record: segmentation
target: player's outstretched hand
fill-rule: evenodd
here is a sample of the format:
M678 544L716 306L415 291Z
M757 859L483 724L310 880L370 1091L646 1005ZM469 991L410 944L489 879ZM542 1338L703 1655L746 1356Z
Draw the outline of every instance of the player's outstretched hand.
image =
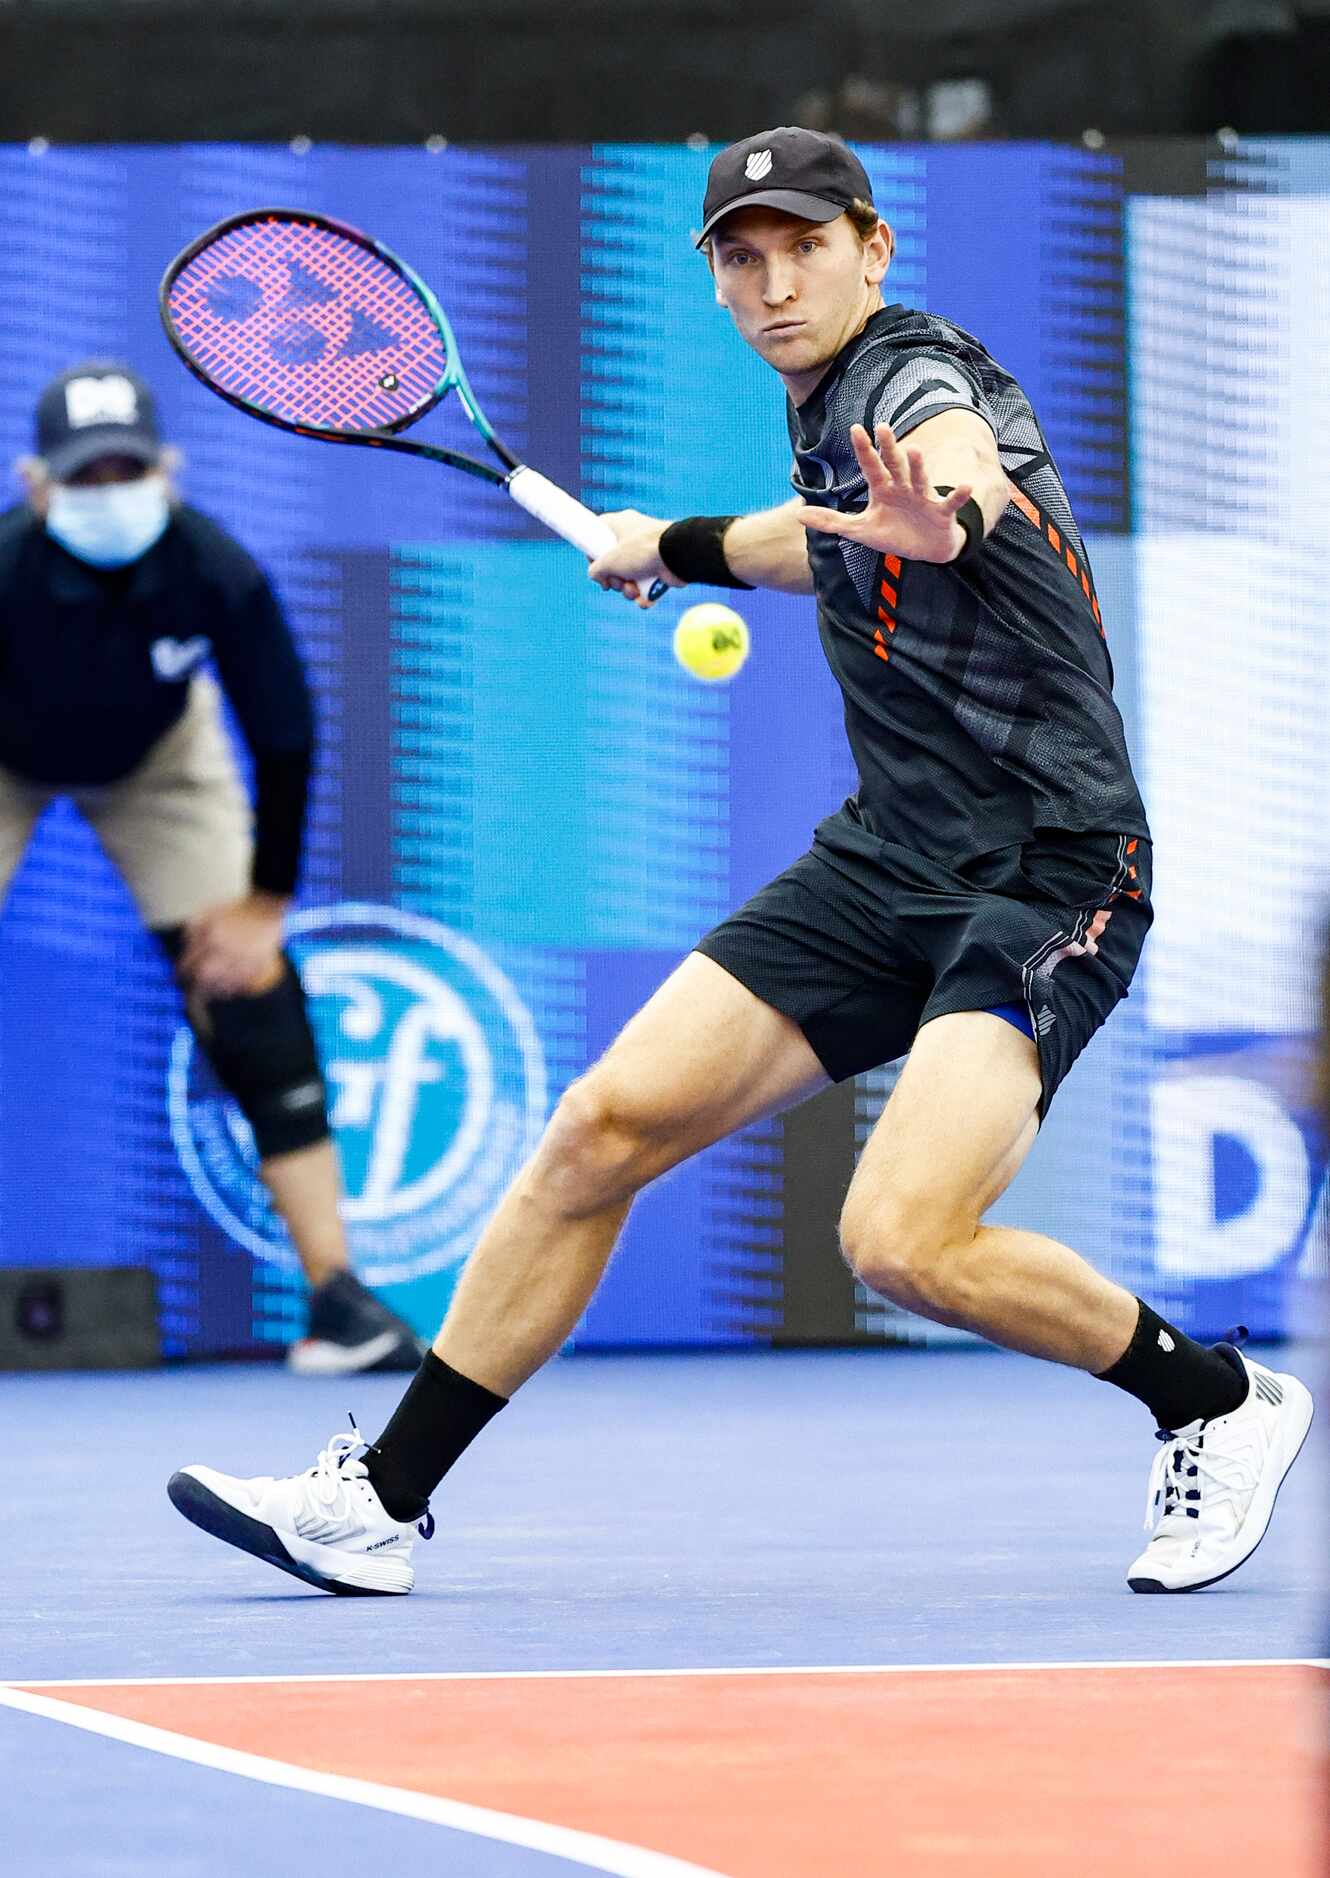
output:
M615 591L644 609L653 604L648 594L654 582L660 579L667 587L677 588L686 584L665 567L659 555L659 538L669 523L632 510L604 514L601 518L616 533L617 545L591 562L588 570L591 579L605 589Z
M867 482L868 505L858 513L841 513L831 508L805 505L797 511L798 520L808 529L857 541L879 552L940 564L953 560L965 545L965 532L954 518L974 492L969 485L957 486L947 497L938 496L927 477L922 452L902 448L888 424L876 426L876 445L863 425L852 426L850 434L853 449Z

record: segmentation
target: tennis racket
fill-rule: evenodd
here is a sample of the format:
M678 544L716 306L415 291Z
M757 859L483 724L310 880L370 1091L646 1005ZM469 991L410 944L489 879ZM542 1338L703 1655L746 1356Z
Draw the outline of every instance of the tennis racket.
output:
M502 487L523 510L592 559L616 544L610 526L558 485L518 459L490 425L468 381L447 315L430 289L408 266L375 239L324 215L281 209L263 209L230 216L205 232L171 262L162 280L158 304L168 339L185 366L210 390L252 417L299 435L336 443L365 445L425 458ZM438 445L398 435L455 391L466 414L500 467ZM648 597L657 599L667 586L657 580Z

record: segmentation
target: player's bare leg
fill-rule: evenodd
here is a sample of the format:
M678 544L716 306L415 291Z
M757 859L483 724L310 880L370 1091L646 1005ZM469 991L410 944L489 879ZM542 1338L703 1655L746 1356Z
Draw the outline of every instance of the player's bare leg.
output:
M942 1017L925 1026L860 1162L843 1211L842 1234L846 1253L862 1280L895 1302L1008 1347L1090 1371L1144 1401L1166 1435L1151 1471L1154 1536L1126 1573L1133 1590L1154 1593L1187 1591L1218 1582L1247 1561L1264 1535L1283 1479L1299 1453L1312 1417L1311 1396L1297 1377L1269 1372L1229 1345L1201 1346L1095 1270L1074 1252L1044 1235L981 1221L1017 1172L1035 1139L1039 1076L1035 1044L999 1017L981 1012Z
M797 1025L762 1002L710 959L692 953L625 1028L604 1058L565 1094L533 1158L506 1195L471 1258L433 1350L442 1361L499 1395L509 1395L563 1345L597 1286L635 1194L665 1171L747 1123L789 1105L826 1082L817 1059Z
M413 1585L411 1555L418 1520L429 1533L427 1499L437 1483L518 1385L559 1348L579 1318L602 1275L634 1195L653 1179L712 1142L813 1092L826 1080L817 1058L796 1024L763 1003L713 961L692 953L630 1023L601 1061L565 1094L536 1152L499 1207L472 1258L441 1332L379 1440L357 1459L358 1435L336 1436L311 1470L284 1480L239 1479L196 1464L173 1475L168 1492L184 1516L221 1539L326 1590L401 1594Z
M1017 1173L1036 1138L1040 1079L1036 1045L1012 1025L986 1011L940 1017L922 1027L891 1098L863 1153L842 1213L842 1239L847 1257L863 1282L894 1301L943 1323L970 1329L1008 1348L1101 1373L1128 1348L1138 1317L1137 1300L1068 1248L1038 1233L980 1222Z

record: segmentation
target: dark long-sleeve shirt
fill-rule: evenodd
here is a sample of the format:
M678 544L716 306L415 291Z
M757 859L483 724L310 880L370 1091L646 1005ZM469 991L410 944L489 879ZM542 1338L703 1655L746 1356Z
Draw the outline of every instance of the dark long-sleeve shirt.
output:
M66 552L26 506L0 515L0 766L38 783L71 787L110 783L128 775L183 714L191 676L211 658L254 760L256 791L253 885L268 892L289 894L297 878L314 747L313 703L302 662L274 590L253 558L208 517L187 505L177 508L161 540L140 560L123 569L97 570Z

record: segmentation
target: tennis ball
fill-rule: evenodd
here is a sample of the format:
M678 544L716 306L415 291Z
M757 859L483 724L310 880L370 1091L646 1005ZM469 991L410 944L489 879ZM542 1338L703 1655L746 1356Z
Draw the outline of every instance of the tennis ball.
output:
M713 602L694 605L681 614L674 632L673 647L675 657L692 675L705 682L726 682L740 670L747 658L749 650L749 632L744 620L728 606Z

